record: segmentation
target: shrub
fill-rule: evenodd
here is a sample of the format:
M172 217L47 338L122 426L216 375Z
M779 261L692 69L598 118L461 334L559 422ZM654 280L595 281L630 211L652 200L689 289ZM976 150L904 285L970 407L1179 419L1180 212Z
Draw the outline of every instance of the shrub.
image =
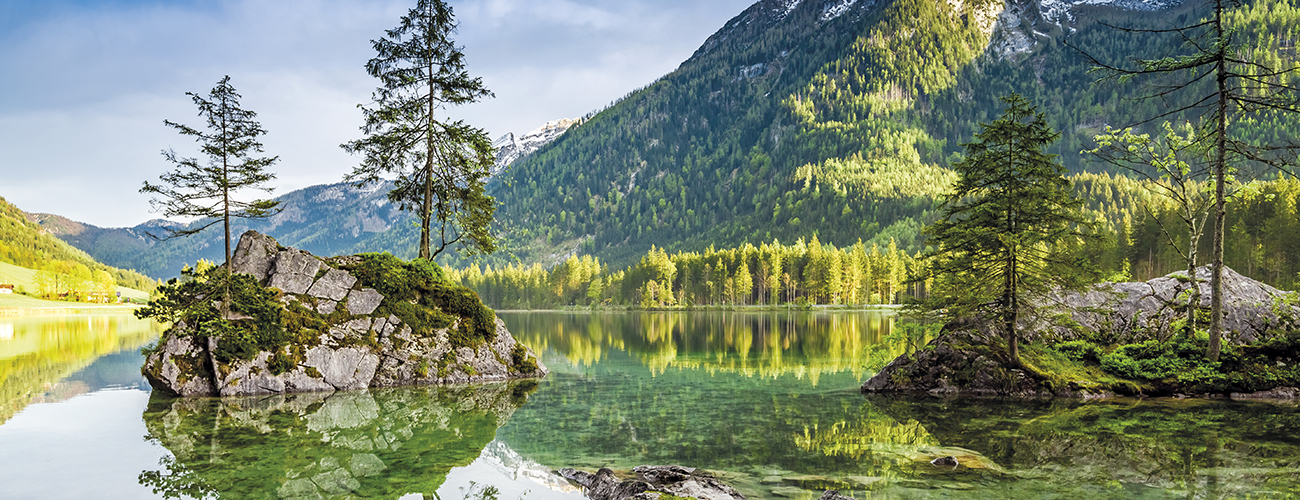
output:
M288 344L289 338L281 322L281 306L278 291L264 287L248 274L231 274L220 268L197 266L182 271L183 280L173 279L158 289L159 296L149 302L148 306L136 311L135 315L141 319L150 318L175 324L182 321L187 325L186 329L177 333L184 336L211 337L218 339L214 353L219 361L238 359L250 360L261 350L275 350ZM229 300L226 306L234 319L223 318L215 300Z
M515 347L511 350L512 364L519 373L530 373L535 372L538 368L535 358L529 356L526 347L522 344L516 343Z
M1067 358L1076 361L1087 361L1095 363L1099 363L1103 353L1102 349L1094 343L1084 340L1075 340L1057 344L1051 347L1055 350L1059 352Z

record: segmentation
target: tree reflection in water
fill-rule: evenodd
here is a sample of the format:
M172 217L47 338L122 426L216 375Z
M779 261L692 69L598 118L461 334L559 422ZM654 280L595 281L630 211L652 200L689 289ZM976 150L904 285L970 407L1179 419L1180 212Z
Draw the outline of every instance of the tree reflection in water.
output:
M0 317L6 336L0 340L0 425L29 404L63 400L94 389L93 381L78 380L59 382L104 356L122 351L134 351L158 336L162 327L150 320L138 320L128 313L109 314Z
M655 375L670 369L699 370L708 373L735 373L750 377L773 378L789 374L817 385L823 374L850 373L858 377L866 375L868 347L890 333L897 315L892 309L849 312L770 311L758 312L676 312L602 313L506 312L500 314L516 337L539 353L549 349L561 355L573 366L591 366L599 363L613 351L623 351L635 357Z
M435 387L289 395L254 398L170 398L155 392L144 415L149 440L162 445L175 456L163 459L159 469L140 473L139 482L166 497L290 498L371 497L392 498L412 492L432 499L452 468L469 465L494 438L497 430L537 387L536 382L520 381L467 387Z
M856 389L865 377L863 352L878 336L865 313L859 318L713 312L624 314L502 313L511 331L544 355L553 372L497 435L516 452L545 466L628 469L639 464L683 464L715 471L750 498L818 498L822 487L853 491L856 498L1289 498L1300 494L1300 414L1294 406L1207 400L1031 401L888 396L863 397ZM957 456L960 467L935 467L929 461L942 456Z

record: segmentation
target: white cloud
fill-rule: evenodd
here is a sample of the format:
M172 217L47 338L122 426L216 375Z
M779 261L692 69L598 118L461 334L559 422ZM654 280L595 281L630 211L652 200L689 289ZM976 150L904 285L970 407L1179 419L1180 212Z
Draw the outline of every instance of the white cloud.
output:
M146 197L137 193L140 184L169 169L158 152L170 146L182 151L192 145L161 123L165 119L197 125L196 111L184 92L206 93L223 75L230 74L246 108L256 111L269 134L263 138L268 154L280 156L276 193L341 179L356 162L337 145L359 136L360 115L355 106L368 100L376 82L364 73L364 62L373 55L369 41L395 25L413 2L394 0L242 0L192 3L119 2L88 7L54 2L1 6L0 47L0 119L0 195L26 210L56 213L101 226L130 226L151 218ZM692 1L612 0L453 0L470 73L482 77L497 98L456 109L454 114L496 135L527 131L548 120L584 115L672 70L728 19L746 8L751 0Z

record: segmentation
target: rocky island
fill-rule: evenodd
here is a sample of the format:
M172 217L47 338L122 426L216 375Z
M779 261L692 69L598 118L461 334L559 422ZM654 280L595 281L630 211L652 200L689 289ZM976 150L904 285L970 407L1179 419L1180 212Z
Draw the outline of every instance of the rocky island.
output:
M1204 360L1206 334L1202 330L1189 335L1184 331L1187 297L1193 282L1184 271L1142 282L1101 283L1081 292L1064 293L1050 298L1037 315L1021 322L1022 340L1021 366L1011 362L1002 346L1003 332L996 322L972 318L950 322L922 348L899 356L861 386L863 393L909 393L955 395L1036 397L1179 396L1194 395L1240 399L1288 399L1300 397L1300 316L1300 301L1295 293L1282 291L1224 268L1224 353L1218 362ZM1200 293L1198 316L1209 316L1209 266L1196 269Z
M346 390L410 385L453 384L541 377L548 372L529 348L515 340L499 318L472 291L449 282L436 264L420 260L404 262L388 254L366 254L321 258L301 250L284 247L269 237L250 230L242 235L227 272L222 268L187 270L185 281L174 280L162 288L162 297L136 314L172 322L153 348L147 350L142 372L154 389L186 397L255 395Z

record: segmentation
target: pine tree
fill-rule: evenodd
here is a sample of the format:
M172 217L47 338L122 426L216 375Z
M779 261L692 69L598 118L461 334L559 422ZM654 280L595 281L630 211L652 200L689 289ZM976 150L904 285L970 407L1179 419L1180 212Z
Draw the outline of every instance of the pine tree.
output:
M924 257L927 264L920 278L937 277L944 285L932 295L931 307L947 309L950 316L985 314L998 321L1004 332L1008 357L1013 366L1020 366L1018 323L1022 313L1034 308L1031 300L1063 287L1076 288L1082 285L1088 265L1077 261L1061 250L1064 239L1081 236L1080 228L1087 224L1079 213L1082 203L1073 193L1063 166L1043 150L1059 137L1030 103L1016 93L1002 99L1008 106L999 118L982 126L973 143L963 144L966 157L952 166L959 176L951 194L945 197L942 218L925 229L932 248Z
M463 51L450 37L457 27L451 8L441 0L422 0L401 19L400 25L371 43L378 54L365 65L368 73L382 82L373 94L374 108L363 107L365 137L342 145L347 152L364 156L361 164L344 179L359 185L381 182L384 175L396 175L395 186L387 196L403 210L415 210L421 221L419 258L432 259L453 244L470 256L495 252L497 241L490 229L496 209L495 199L485 193L484 185L495 162L495 154L485 130L438 115L447 107L471 103L492 95L478 77L471 78L466 70ZM435 220L438 226L438 248L432 249L431 236Z
M169 227L167 238L187 236L198 233L219 222L223 223L226 263L231 259L231 218L258 219L275 214L279 202L270 200L239 201L232 196L245 187L270 191L265 185L276 177L266 169L278 161L278 157L251 157L264 151L258 137L267 133L255 119L257 113L240 108L240 96L230 82L230 77L225 75L210 92L207 98L193 93L188 93L206 122L207 132L165 119L166 125L179 131L183 136L194 136L207 160L204 164L197 158L180 156L173 148L162 152L167 161L176 165L176 169L160 176L160 184L145 182L140 192L162 196L151 200L151 206L167 217L213 218L182 229Z

